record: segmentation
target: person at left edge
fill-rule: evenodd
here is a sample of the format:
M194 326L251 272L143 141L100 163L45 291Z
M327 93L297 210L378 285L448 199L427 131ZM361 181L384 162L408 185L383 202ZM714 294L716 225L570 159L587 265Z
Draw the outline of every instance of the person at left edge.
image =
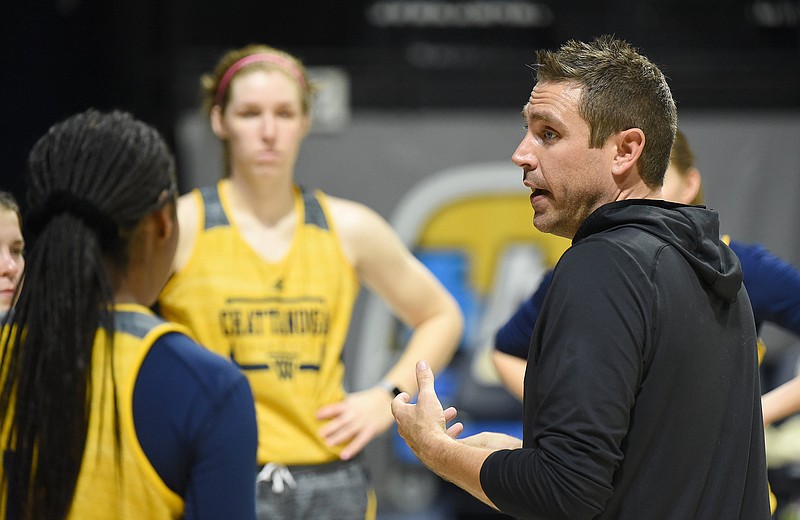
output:
M13 195L4 191L0 191L0 320L4 317L9 308L13 305L14 300L24 269L24 239L22 233L22 221L19 207Z

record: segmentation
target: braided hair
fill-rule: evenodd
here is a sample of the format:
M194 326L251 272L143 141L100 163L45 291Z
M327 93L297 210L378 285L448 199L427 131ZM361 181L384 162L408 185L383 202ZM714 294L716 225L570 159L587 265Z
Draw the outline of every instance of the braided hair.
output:
M123 111L104 113L91 109L54 125L34 146L28 158L26 236L31 245L20 295L0 338L0 417L6 418L0 431L6 456L2 481L7 511L15 517L60 519L69 513L82 461L90 416L92 355L96 330L101 326L114 334L113 308L115 281L127 269L134 229L144 216L174 200L177 193L173 156L156 130ZM114 425L119 448L119 423ZM111 338L104 347L113 351Z

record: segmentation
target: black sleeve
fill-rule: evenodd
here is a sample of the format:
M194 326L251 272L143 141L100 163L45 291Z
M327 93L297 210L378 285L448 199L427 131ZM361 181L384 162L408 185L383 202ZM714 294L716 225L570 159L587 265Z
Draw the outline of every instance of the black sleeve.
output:
M600 513L611 495L613 475L622 458L621 445L626 434L637 387L642 375L643 357L642 351L649 319L648 281L625 254L609 244L587 240L568 250L559 262L549 291L547 304L540 315L528 368L533 377L526 377L524 409L523 449L496 452L486 460L481 470L481 484L485 493L504 512L521 518L590 519Z

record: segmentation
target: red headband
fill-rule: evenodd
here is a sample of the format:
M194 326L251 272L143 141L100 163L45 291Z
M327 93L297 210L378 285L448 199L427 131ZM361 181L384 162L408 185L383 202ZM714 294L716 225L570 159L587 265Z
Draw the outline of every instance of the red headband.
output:
M232 64L226 71L221 78L217 88L215 103L221 106L227 88L234 75L244 67L253 63L261 62L273 64L281 67L291 74L294 79L304 88L306 88L306 82L304 76L296 65L288 59L276 54L268 53L260 53L246 56Z

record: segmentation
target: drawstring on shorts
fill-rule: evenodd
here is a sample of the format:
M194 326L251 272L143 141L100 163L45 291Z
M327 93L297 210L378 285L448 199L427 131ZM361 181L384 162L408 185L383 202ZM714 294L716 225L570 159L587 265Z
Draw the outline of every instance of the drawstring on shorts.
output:
M272 491L277 494L281 493L285 490L285 486L294 489L297 485L290 471L285 465L271 462L265 465L258 474L256 480L257 483L264 482L272 482Z

